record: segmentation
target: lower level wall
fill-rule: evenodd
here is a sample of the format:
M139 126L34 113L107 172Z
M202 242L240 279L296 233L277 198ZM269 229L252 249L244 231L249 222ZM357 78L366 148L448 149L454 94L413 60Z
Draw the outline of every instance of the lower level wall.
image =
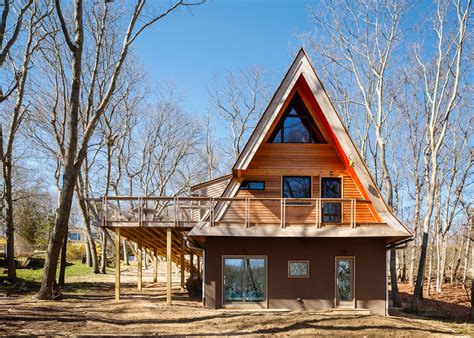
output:
M335 256L355 256L355 290L356 308L370 309L374 314L385 315L386 299L386 254L385 243L383 239L355 238L334 239L330 238L250 238L228 237L207 237L205 245L206 254L205 269L205 305L212 308L222 308L223 287L222 282L222 256L227 255L262 255L267 257L267 300L265 306L269 308L282 308L294 310L319 310L334 308L335 300ZM288 278L288 260L309 260L309 278Z

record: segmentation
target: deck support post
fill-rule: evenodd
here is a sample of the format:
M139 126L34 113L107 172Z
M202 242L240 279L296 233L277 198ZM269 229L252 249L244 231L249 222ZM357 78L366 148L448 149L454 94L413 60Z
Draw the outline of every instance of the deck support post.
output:
M156 283L158 282L158 253L156 247L154 250L153 267L153 282Z
M190 253L190 275L192 281L194 278L194 254L192 250Z
M138 290L142 290L142 248L142 242L140 239L138 243L138 258L137 267L138 279L137 288Z
M120 228L116 228L115 231L115 300L118 301L120 300L120 248Z
M201 266L200 261L200 256L197 256L197 273L198 279L201 279L201 273L200 264Z
M180 262L180 271L181 287L182 291L184 291L185 283L185 242L184 238L182 238L181 243Z
M172 230L171 228L167 228L167 248L166 252L167 256L167 294L166 299L167 305L171 305L172 303Z

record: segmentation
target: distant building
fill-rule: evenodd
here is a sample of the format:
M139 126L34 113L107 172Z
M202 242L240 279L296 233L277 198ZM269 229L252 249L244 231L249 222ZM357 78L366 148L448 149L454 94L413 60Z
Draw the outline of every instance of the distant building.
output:
M84 229L76 227L70 227L68 233L68 241L72 243L85 243L86 241L86 233Z

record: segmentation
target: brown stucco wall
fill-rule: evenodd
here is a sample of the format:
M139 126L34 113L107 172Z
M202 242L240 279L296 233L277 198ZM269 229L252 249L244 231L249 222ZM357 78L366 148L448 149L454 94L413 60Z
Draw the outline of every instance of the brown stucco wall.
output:
M222 255L267 255L267 303L269 308L280 308L310 310L320 310L334 307L335 287L335 256L355 256L355 295L357 308L370 309L374 314L385 315L386 277L386 257L385 240L376 238L274 238L207 237L205 245L206 253L205 272L205 303L207 307L218 308L222 307ZM288 260L309 260L309 278L288 278Z

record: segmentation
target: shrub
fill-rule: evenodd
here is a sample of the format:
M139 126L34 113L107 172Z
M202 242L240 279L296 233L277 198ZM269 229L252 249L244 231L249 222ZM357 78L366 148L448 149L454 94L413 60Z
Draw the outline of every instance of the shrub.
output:
M197 277L189 277L186 282L186 287L188 294L191 299L201 299L202 297L202 279Z
M68 261L74 261L78 260L82 261L82 259L85 254L85 247L83 244L73 243L68 243L67 246L67 254L66 256Z

